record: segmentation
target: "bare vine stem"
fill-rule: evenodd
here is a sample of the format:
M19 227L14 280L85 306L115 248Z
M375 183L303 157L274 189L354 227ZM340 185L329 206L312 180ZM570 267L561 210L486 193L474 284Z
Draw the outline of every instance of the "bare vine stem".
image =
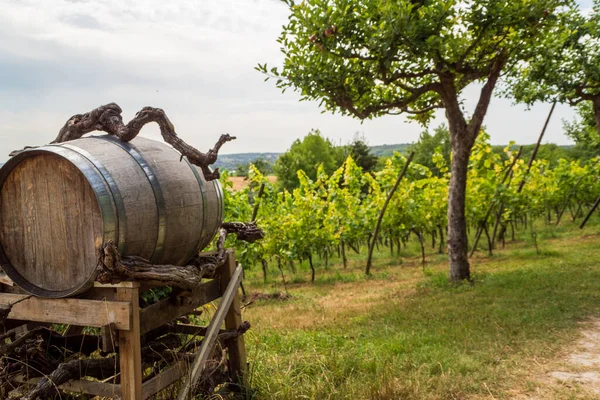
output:
M129 142L137 136L144 125L153 122L158 124L164 140L189 160L193 164L201 168L206 180L209 181L220 178L218 168L213 171L208 167L215 163L220 149L222 145L236 138L227 134L221 135L215 146L204 153L189 145L178 136L173 125L162 109L151 107L143 107L130 122L124 124L121 113L122 109L115 103L109 103L84 114L77 114L68 119L59 132L58 137L50 144L61 143L81 138L85 134L95 131L102 131L115 136L125 142ZM28 146L21 150L17 150L10 153L11 157L32 146Z

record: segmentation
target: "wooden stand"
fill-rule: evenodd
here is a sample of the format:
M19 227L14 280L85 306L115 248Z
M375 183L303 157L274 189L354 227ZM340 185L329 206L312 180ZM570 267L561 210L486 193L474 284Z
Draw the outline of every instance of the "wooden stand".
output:
M26 322L67 324L78 326L86 326L103 328L103 336L111 343L117 344L120 363L120 384L80 380L61 385L60 389L106 397L118 397L124 400L140 400L148 398L180 379L187 376L189 367L186 360L179 361L159 374L143 382L142 371L141 336L174 320L179 317L190 313L197 308L223 296L232 278L237 271L234 252L230 249L227 261L222 267L218 278L202 284L186 296L184 302L175 303L173 297L163 300L144 308L140 309L139 304L140 282L124 282L114 285L104 285L98 284L81 298L61 299L29 298L13 306L6 323L22 324ZM229 358L228 367L232 380L245 388L247 384L246 355L243 335L227 341ZM238 330L242 324L240 305L240 297L236 286L235 291L229 300L231 304L226 311L225 322L225 329ZM11 304L28 296L21 294L0 293L0 304ZM23 383L33 384L37 382L38 378Z

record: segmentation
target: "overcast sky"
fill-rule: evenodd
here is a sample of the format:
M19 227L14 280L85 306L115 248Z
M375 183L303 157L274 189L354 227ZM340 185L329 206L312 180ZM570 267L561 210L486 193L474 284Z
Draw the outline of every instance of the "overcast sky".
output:
M399 116L389 116L362 123L349 117L321 113L316 102L298 102L299 95L289 91L283 94L254 69L258 62L276 66L283 59L276 40L288 15L287 7L278 0L194 0L181 1L122 0L0 0L0 162L10 150L50 142L67 119L74 114L86 112L102 104L114 101L123 107L126 122L141 108L148 105L163 108L184 140L204 151L214 143L220 134L229 133L239 138L223 147L223 153L285 151L294 140L303 136L312 128L320 129L323 135L342 143L350 142L355 132L363 133L370 145L412 142L417 139L422 127ZM485 121L494 144L504 144L511 140L521 143L535 142L551 105L541 103L527 112L523 106L513 106L509 100L494 98ZM545 140L565 145L571 141L562 134L562 119L573 119L573 111L562 105L556 109ZM469 111L476 100L477 91L471 90L466 93L465 106ZM142 131L144 136L158 138L158 129L153 124ZM445 120L440 112L432 125L436 126ZM591 7L591 0L582 0L582 8Z

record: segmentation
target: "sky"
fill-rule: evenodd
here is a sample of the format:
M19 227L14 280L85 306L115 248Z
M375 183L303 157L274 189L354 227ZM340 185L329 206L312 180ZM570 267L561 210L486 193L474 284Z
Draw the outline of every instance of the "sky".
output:
M312 129L319 129L323 135L341 144L351 141L355 133L363 134L370 145L404 143L416 141L423 127L400 116L387 116L362 123L350 117L322 113L317 102L299 102L299 94L289 91L284 94L254 68L259 62L274 66L281 64L283 58L276 40L288 16L287 6L279 0L184 0L161 1L145 0L0 0L0 161L5 161L9 152L27 145L42 145L53 140L64 123L72 115L87 112L100 105L114 101L122 107L125 122L144 106L163 107L182 139L203 151L211 147L223 132L236 136L238 140L225 144L222 153L263 152L282 152ZM505 144L512 140L522 144L535 142L550 108L550 104L537 104L529 110L506 99L494 98L484 123L494 144ZM557 106L544 141L567 145L572 141L562 133L562 119L571 120L575 115L569 107ZM473 109L478 93L476 87L465 92L465 110ZM153 123L142 130L142 136L160 139L158 128ZM430 127L434 127L446 121L440 110ZM581 0L582 9L591 7L591 0Z

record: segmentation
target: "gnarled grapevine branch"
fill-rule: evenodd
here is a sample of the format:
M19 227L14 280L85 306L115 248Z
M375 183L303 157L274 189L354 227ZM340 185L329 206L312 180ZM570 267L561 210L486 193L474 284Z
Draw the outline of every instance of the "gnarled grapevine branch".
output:
M227 142L235 139L235 137L225 134L221 136L213 148L204 153L187 144L177 136L173 125L161 108L146 107L142 108L129 123L124 124L121 113L122 109L115 103L109 103L84 114L78 114L71 117L60 130L58 136L52 143L61 143L80 138L84 135L93 131L102 131L115 136L127 143L137 136L143 126L151 122L155 122L159 125L162 137L167 143L171 145L184 156L188 157L189 162L200 167L207 181L218 179L219 175L218 169L211 171L209 166L216 162L219 149ZM15 155L21 151L13 151L10 155Z
M202 279L212 277L218 265L214 263L209 263L198 265L191 264L184 266L162 265L154 265L142 258L138 257L121 257L114 243L110 241L101 246L98 253L98 261L97 268L99 273L96 280L101 283L109 283L114 284L126 280L145 281L160 285L167 285L179 287L186 289L191 289L198 286L202 281Z
M34 400L51 398L56 392L60 385L73 379L77 379L83 371L84 375L93 377L99 379L106 379L116 374L115 367L118 363L118 354L112 357L103 358L77 359L62 363L50 374L42 378L34 389L21 399L24 400Z
M133 256L121 257L113 241L102 244L98 250L98 257L97 268L98 274L96 280L101 283L115 284L125 280L144 281L161 285L168 285L188 289L196 288L205 278L213 278L216 270L225 263L227 256L226 250L224 246L226 238L229 233L235 233L239 240L253 242L264 237L264 232L253 223L223 223L217 242L217 251L213 254L202 254L189 261L186 266L162 265L155 265L142 258Z
M236 222L225 222L222 224L222 228L226 229L228 233L232 233L236 234L238 240L246 241L247 242L252 243L263 238L264 238L264 232L257 226L255 222L246 223Z

